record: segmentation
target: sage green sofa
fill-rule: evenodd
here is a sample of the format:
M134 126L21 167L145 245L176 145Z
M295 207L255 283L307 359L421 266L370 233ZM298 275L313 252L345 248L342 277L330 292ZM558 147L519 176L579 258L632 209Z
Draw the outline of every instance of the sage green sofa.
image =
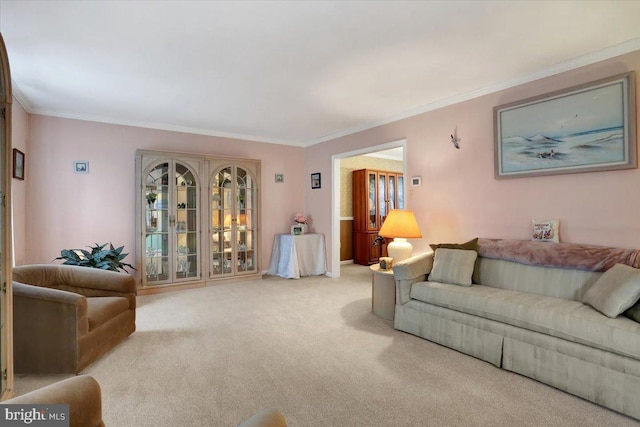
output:
M18 266L13 269L14 353L14 369L17 374L46 374L79 373L89 364L114 347L135 331L136 287L134 278L129 274L84 267L51 264Z
M640 420L640 323L623 315L608 317L582 301L588 291L608 269L623 263L637 269L640 251L574 244L487 239L479 239L477 257L473 270L473 284L469 287L429 280L435 260L433 253L415 256L395 265L396 293L395 328L443 345L491 363L498 367L521 374ZM640 309L638 304L626 312Z

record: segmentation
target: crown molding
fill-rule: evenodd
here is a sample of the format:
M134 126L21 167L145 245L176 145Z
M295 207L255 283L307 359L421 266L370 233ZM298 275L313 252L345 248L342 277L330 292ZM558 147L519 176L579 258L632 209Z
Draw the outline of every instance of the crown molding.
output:
M28 113L56 117L145 128L226 138L302 147L307 147L357 133L462 102L531 82L636 51L640 50L640 37L610 47L562 62L525 76L475 90L424 105L384 119L370 122L312 140L302 141L283 140L252 135L248 135L160 123L144 122L120 119L109 117L76 113L64 113L34 108L17 84L12 80L13 95L20 104Z
M169 124L126 120L104 116L75 113L63 113L55 111L40 109L32 109L28 113L70 119L136 127L184 133L210 136L233 139L257 142L303 147L303 144L295 141L290 141L259 137L258 136L216 131L208 129L196 128Z
M572 70L629 53L640 50L640 37L613 46L559 63L528 75L468 92L418 107L388 118L358 126L305 143L306 147L325 142L367 130L421 114L493 93Z

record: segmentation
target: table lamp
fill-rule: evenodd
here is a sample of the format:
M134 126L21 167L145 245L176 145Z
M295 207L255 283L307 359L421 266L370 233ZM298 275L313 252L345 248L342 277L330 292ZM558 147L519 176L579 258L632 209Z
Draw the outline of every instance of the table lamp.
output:
M388 244L387 249L389 257L393 258L395 263L410 257L412 253L413 247L407 240L407 238L421 238L422 236L416 220L412 210L392 209L386 218L378 234L383 237L394 238L392 242Z

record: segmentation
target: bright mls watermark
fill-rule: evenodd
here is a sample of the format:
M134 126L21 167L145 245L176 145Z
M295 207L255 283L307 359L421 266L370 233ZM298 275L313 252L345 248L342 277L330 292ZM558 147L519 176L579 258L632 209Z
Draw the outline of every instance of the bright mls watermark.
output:
M0 427L28 426L47 427L69 427L69 404L54 404L50 405L42 404L29 405L19 404L4 404L0 406Z

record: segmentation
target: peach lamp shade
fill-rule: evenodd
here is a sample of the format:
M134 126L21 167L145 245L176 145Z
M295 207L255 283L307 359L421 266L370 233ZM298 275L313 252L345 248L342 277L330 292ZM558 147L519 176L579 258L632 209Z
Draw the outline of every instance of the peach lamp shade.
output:
M406 240L409 238L421 238L422 235L412 210L396 209L390 211L381 228L378 234L383 237L394 238L392 242L388 244L387 248L388 256L394 259L394 264L411 256L414 247Z

